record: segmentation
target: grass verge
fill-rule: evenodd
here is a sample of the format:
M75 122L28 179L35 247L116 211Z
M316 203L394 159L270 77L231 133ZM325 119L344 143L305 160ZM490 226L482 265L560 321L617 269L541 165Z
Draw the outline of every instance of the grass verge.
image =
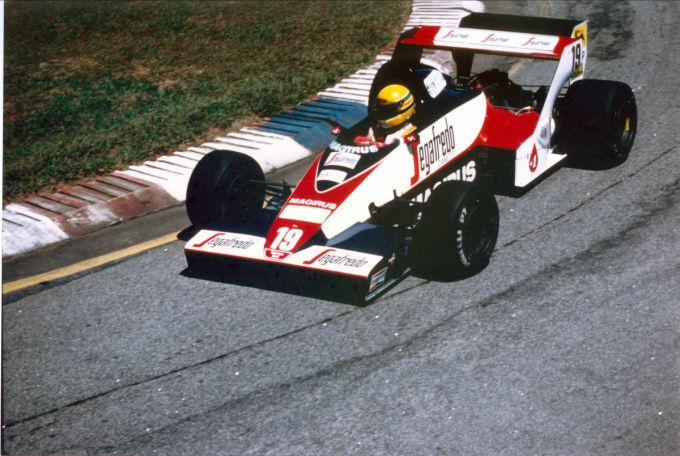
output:
M4 197L5 201L54 186L59 183L101 173L166 152L170 152L188 140L201 138L216 128L223 130L255 116L268 116L323 89L370 61L383 47L396 37L410 10L408 2L364 1L238 1L167 1L13 1L5 4Z

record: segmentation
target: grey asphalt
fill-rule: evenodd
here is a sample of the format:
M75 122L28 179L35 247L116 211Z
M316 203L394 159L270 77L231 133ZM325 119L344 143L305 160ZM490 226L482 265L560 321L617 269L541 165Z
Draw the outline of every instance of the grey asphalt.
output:
M489 9L591 19L589 77L626 80L636 91L640 119L636 145L628 162L607 171L562 169L520 199L499 198L502 231L490 266L472 279L443 284L410 277L371 306L363 308L255 289L190 279L180 275L185 264L180 241L12 301L3 306L3 451L13 454L85 453L89 454L350 455L680 455L680 159L678 155L680 104L676 74L680 74L680 8L676 3L628 2L606 3L545 2L522 4L493 3Z

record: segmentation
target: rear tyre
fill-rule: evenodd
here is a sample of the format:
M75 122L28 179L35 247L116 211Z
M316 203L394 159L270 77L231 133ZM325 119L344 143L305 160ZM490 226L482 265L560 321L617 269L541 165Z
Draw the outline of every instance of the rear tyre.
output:
M200 228L217 219L228 217L233 220L246 221L250 219L261 210L264 200L264 175L261 168L257 162L249 156L231 151L215 150L201 159L193 171L188 184L186 202L187 215L193 225Z
M599 169L618 165L627 159L635 138L637 123L637 111L635 97L630 87L625 83L602 80L581 80L570 86L564 99L559 106L556 131L558 148L568 154L572 163L577 166Z
M482 187L473 184L457 182L446 182L437 187L428 200L420 222L416 228L412 250L412 267L415 275L432 280L449 281L468 277L484 269L489 262L496 243L499 226L498 208L494 196Z

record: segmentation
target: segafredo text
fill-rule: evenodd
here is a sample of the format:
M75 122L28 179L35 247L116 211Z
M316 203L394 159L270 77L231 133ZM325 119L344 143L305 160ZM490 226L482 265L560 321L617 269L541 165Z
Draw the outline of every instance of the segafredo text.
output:
M335 255L329 252L325 253L318 258L316 258L316 262L323 265L331 264L355 268L359 268L368 263L365 257L361 258L352 257L347 254L339 255Z
M353 268L359 268L365 265L368 261L365 257L359 258L353 257L347 254L340 254L332 255L337 250L333 249L328 249L311 259L304 262L306 264L318 263L320 264L327 265L331 264Z
M207 244L208 247L224 247L238 249L248 249L255 244L252 240L244 240L236 238L222 238L218 237L208 241Z
M423 131L420 135L420 143L418 146L418 154L420 171L428 175L437 169L453 157L452 153L455 147L454 129L448 122L446 118L433 124L429 129Z

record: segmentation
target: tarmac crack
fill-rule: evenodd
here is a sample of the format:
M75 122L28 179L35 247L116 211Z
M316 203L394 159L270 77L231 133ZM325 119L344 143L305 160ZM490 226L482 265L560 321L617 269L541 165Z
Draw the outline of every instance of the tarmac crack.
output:
M91 396L74 401L34 415L13 421L6 422L2 428L9 429L18 425L27 423L36 419L40 418L66 410L126 389L163 379L182 372L198 368L229 357L235 355L260 347L274 341L282 339L334 320L350 313L355 310L347 310L336 315L276 336L238 349L221 355L206 359L200 362L174 369L167 372L113 388Z
M495 250L495 251L499 251L514 244L551 225L571 214L575 212L601 195L615 187L616 187L633 177L634 177L651 165L660 160L677 148L675 144L673 146L645 164L637 170L631 173L627 174L625 178L618 180L587 198L575 206L569 209L565 212L528 232L505 244Z

